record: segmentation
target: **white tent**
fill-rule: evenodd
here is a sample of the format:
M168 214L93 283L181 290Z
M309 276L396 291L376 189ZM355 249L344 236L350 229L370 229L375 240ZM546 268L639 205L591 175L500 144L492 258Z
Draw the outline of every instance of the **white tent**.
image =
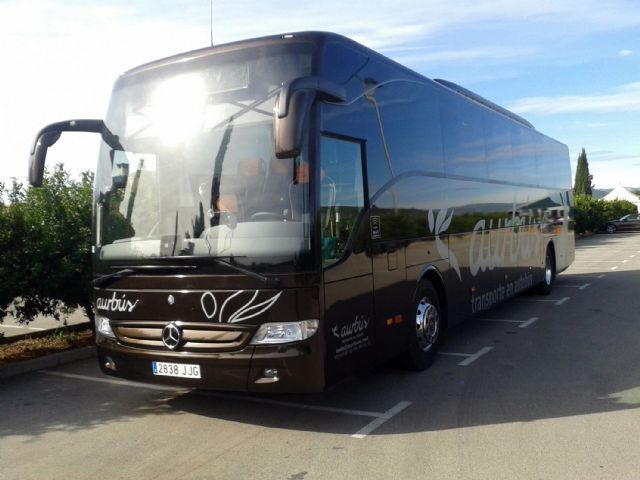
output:
M620 200L627 200L635 204L640 212L640 197L630 191L622 185L618 185L608 194L602 198L607 201Z

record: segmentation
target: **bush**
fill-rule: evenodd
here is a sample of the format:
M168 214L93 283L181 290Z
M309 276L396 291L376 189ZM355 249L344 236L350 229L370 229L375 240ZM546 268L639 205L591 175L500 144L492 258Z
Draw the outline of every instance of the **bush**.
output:
M4 252L0 260L0 321L9 313L22 322L31 321L38 314L49 315L59 319L61 309L82 307L89 318L93 318L91 282L91 261L90 252L93 173L84 172L80 181L72 180L62 165L56 165L52 171L47 171L41 188L28 188L15 180L10 189L0 182L0 251Z
M637 207L629 201L623 200L606 201L602 199L595 199L586 195L576 195L574 199L574 204L575 226L576 233L584 233L588 231L597 231L601 229L606 221L617 219L627 214L633 213L637 213Z

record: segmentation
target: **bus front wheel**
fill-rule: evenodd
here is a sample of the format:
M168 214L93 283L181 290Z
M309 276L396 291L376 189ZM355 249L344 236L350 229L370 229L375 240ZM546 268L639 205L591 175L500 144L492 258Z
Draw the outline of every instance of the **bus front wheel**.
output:
M441 339L443 335L443 319L440 300L437 291L430 282L425 280L419 284L414 302L415 312L414 336L411 347L406 353L406 363L409 368L413 370L424 370L430 366L434 362Z

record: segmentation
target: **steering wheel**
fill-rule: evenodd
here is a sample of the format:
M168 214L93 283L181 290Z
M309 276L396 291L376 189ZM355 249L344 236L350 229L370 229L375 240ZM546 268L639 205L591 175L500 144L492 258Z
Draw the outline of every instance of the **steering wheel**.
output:
M283 215L272 212L264 211L254 213L250 216L250 220L254 221L257 220L265 220L269 219L276 220L282 220L282 216Z

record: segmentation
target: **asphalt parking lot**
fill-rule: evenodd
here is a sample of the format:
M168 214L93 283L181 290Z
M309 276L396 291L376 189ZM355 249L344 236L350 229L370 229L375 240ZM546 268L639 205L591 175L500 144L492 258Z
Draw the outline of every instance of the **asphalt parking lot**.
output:
M526 293L454 330L433 368L417 374L386 365L322 395L263 396L216 393L132 383L103 377L93 359L26 375L0 382L0 475L3 479L56 478L121 478L162 479L257 478L298 480L318 478L585 479L632 479L640 475L640 234L594 236L577 242L576 263L558 278L553 294L545 298Z

